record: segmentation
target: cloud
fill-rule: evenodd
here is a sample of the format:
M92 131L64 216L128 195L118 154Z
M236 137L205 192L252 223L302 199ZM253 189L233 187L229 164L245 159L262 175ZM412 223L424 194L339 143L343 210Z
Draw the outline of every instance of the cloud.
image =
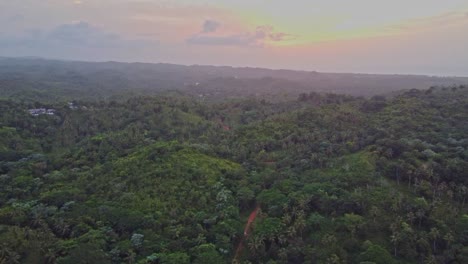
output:
M209 33L214 32L220 27L220 23L216 21L212 20L205 20L203 24L203 27L202 32L205 33Z
M273 42L277 42L289 40L293 39L296 37L294 35L282 32L275 32L275 30L272 26L268 26L264 25L265 26L258 26L255 31L255 35L257 39L261 39L268 40Z
M187 39L187 43L191 44L206 45L212 45L235 46L244 46L249 45L254 43L255 38L252 38L252 36L244 34L245 35L239 35L217 36L212 36L206 35L196 34Z
M138 54L152 49L160 43L149 38L129 39L121 36L117 34L105 31L86 22L76 22L72 23L62 24L48 30L31 29L14 35L0 35L0 54L12 56L30 56L28 55L58 58L88 59L109 58L118 58L123 56L131 51Z
M428 17L409 20L399 24L387 26L387 30L400 32L401 31L415 31L428 30L432 31L436 28L440 28L450 26L455 26L467 23L468 13L456 12L448 12L440 15Z
M13 14L15 15L11 15L6 18L6 21L10 23L14 23L22 21L24 18L24 16L20 14Z
M75 22L77 23L66 24L60 25L51 31L46 34L44 39L46 42L60 44L76 46L78 45L83 46L83 45L88 46L96 47L109 46L119 46L123 41L119 35L111 33L106 32L98 28L93 26L86 22Z
M296 38L293 35L281 32L277 33L273 33L269 34L270 39L274 41L281 41L290 40Z
M208 23L208 19L204 24L201 33L198 33L191 36L185 41L189 44L202 45L210 45L233 46L264 46L265 43L270 42L279 42L289 40L295 38L293 35L287 33L281 32L275 32L274 27L266 25L262 26L258 26L254 31L250 32L244 32L236 34L223 35L219 35L207 34L208 33L212 33L216 31L220 25L217 21L212 21L217 23L216 24ZM207 28L207 24L209 24Z
M70 47L107 47L109 48L126 46L130 44L134 44L139 41L135 41L124 39L117 34L107 32L91 25L89 23L80 21L80 22L69 23L60 25L48 31L38 30L29 30L18 36L0 37L0 47L9 45L22 46L30 46L40 47L44 46L49 47L61 47L65 46Z

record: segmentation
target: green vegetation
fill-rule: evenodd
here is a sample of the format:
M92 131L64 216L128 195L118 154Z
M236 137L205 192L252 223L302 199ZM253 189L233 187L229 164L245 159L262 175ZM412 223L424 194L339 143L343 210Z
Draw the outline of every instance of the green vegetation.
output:
M231 263L235 257L238 245L244 240L236 260L240 263L468 263L468 90L463 85L447 88L433 88L424 91L412 90L387 98L379 96L368 99L332 94L301 94L297 100L276 102L251 99L201 101L199 97L180 93L145 96L127 96L114 101L85 98L75 101L72 109L65 101L41 100L36 95L29 99L6 96L0 104L0 263ZM257 206L261 208L249 234L244 237L244 228L248 216ZM26 110L41 107L56 109L56 114L32 116Z

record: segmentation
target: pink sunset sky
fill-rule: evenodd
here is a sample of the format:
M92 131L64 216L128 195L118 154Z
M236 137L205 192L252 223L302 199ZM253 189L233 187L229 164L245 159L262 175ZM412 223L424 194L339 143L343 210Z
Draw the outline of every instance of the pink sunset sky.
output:
M394 73L468 76L468 0L395 0L391 1L367 0L340 1L336 0L319 1L309 0L284 1L266 0L202 0L198 1L178 0L167 1L151 0L22 0L18 1L0 1L0 56L38 56L48 58L99 61L115 60L120 61L163 62L185 64L201 64L282 68L336 72Z

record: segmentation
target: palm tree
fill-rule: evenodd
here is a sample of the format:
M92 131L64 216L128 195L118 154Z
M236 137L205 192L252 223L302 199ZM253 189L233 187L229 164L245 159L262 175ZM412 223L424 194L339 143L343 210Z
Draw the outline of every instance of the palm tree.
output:
M438 229L434 227L435 228L431 228L429 234L433 241L433 250L435 253L436 249L436 242L440 235L440 233Z
M300 237L302 237L302 232L306 226L305 215L304 210L303 212L302 210L297 213L296 219L294 223L295 229L300 233Z
M427 264L436 264L438 263L434 255L430 255L426 257L424 263Z
M7 247L7 244L2 244L0 248L0 264L19 264L20 262L21 256L16 252Z
M328 234L324 236L321 241L322 243L323 244L328 247L334 247L336 244L337 240L335 236L331 234Z
M464 185L462 185L462 186L458 188L458 192L461 197L462 197L462 201L461 208L464 208L465 203L467 194L468 192L468 188Z
M278 251L278 255L279 259L283 261L285 263L287 263L288 257L288 253L286 248L280 248Z
M67 237L70 231L70 226L62 219L58 219L60 220L54 223L54 228L57 233L62 237Z
M260 251L264 246L264 238L258 235L257 235L250 237L248 244L249 249L255 253L259 253Z
M328 259L327 257L326 263L329 264L341 264L342 262L340 258L336 254L332 254Z
M126 257L125 258L126 263L130 264L134 264L135 262L136 255L134 251L133 250L129 250Z
M370 213L372 216L374 224L376 220L376 216L377 217L379 213L379 209L375 206L372 206L370 210Z
M286 231L286 232L288 236L288 237L293 238L296 236L297 231L295 226L293 225L289 227Z
M285 213L284 214L282 218L282 222L286 225L289 225L290 224L292 220L292 216L288 213L287 212Z
M407 215L407 218L411 224L412 225L414 220L415 220L416 217L414 213L410 211Z
M394 256L397 256L397 248L398 244L400 241L400 233L396 232L395 232L391 235L390 239L391 237L391 242L393 243L394 247Z
M32 217L32 221L31 223L33 227L38 228L36 227L41 227L45 226L44 219L43 221L42 217L37 214L36 214Z
M47 248L42 250L44 255L45 261L46 264L51 264L56 263L56 259L57 257L53 249Z
M298 202L299 208L303 209L301 210L306 210L310 201L310 198L308 197L302 197Z
M10 253L11 252L9 248L8 248L6 243L2 243L0 246L0 261L1 259L0 263L3 263L3 261Z
M421 227L422 219L425 215L425 214L424 210L420 209L416 211L416 215L419 221L419 228Z
M453 243L455 240L455 239L452 233L450 231L446 234L445 234L443 238L447 241L447 246L450 246L452 242Z
M279 234L277 238L280 245L285 245L288 240L288 237L286 236L282 233L280 234Z

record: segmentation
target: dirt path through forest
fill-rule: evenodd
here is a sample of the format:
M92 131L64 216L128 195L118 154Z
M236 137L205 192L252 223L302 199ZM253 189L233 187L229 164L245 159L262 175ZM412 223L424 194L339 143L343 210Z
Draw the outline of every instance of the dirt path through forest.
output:
M258 204L256 207L251 213L245 226L243 236L237 248L236 253L233 260L233 263L237 263L237 260L244 246L244 243L247 239L250 234L251 230L251 224L253 223L257 216L260 207Z

